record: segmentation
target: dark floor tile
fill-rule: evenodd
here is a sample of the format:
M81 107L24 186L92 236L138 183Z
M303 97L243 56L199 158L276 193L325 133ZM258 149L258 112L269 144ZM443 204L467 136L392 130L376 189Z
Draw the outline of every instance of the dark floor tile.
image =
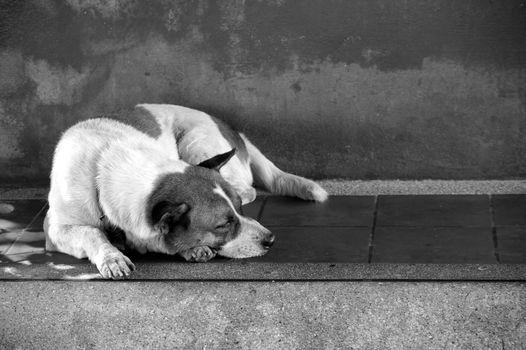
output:
M43 208L46 204L46 200L6 200L4 201L0 201L0 234L4 231L10 231L14 229L26 229L35 217Z
M65 254L57 252L45 252L41 251L39 252L29 252L14 254L4 255L0 255L0 262L3 263L13 263L11 262L25 263L26 265L39 264L57 265L62 264L90 264L89 259L78 259L72 256ZM60 269L60 265L56 268Z
M257 220L261 207L263 204L265 200L266 196L258 196L255 201L252 202L243 206L242 208L243 212L244 215L252 218Z
M8 231L4 229L3 233L0 233L0 254L4 254L14 243L19 236L23 233L23 229L12 229Z
M26 221L33 223L26 229L12 230L0 235L0 254L6 254L11 260L18 261L28 260L34 263L46 263L50 262L57 263L64 263L81 262L81 259L77 259L68 255L54 252L52 253L45 253L45 236L43 232L43 221L46 215L47 203L45 208L39 212L38 216ZM170 256L163 254L148 253L144 255L133 251L124 252L134 260L153 262L167 262L171 261L178 262L185 260L177 256ZM255 201L243 207L244 214L249 217L256 218L264 201L264 197L258 197ZM44 202L40 202L40 209L42 209ZM25 204L24 208L29 207ZM37 206L32 209L39 208Z
M276 236L275 243L266 255L261 257L250 259L255 261L276 262L349 262L366 263L368 258L368 244L370 229L366 228L332 227L276 227L271 230Z
M269 197L267 201L260 221L263 225L270 226L346 226L367 227L372 226L374 214L374 197L370 196L332 196L324 203L318 203L287 197Z
M491 228L469 228L453 227L449 228L441 227L376 227L373 244L372 262L391 263L497 263L494 250Z
M47 202L46 202L43 207L38 213L36 217L33 219L31 224L27 227L26 227L25 231L28 231L43 232L43 223L47 213L49 207Z
M41 229L40 231L24 231L20 234L15 242L3 253L8 255L24 253L41 253L45 252L45 237L44 233Z
M492 198L492 202L494 214L495 225L499 226L502 225L526 225L526 195L494 195Z
M4 254L11 250L17 240L23 235L26 230L33 228L38 228L39 224L41 226L41 220L34 218L42 209L46 202L42 200L9 200L7 201L0 201L0 254Z
M418 226L437 227L441 226L448 227L466 227L470 226L475 227L488 227L491 225L489 205L489 196L479 195L418 195L416 196L379 196L378 203L377 226Z
M12 221L7 219L4 223L4 233L0 234L0 253L5 254L36 253L43 252L44 248L43 218L45 217L45 208L48 204L44 201L38 200L36 201L14 201L10 205L14 208L13 212L9 213L14 215L18 207L18 216L14 217ZM30 214L37 210L36 215Z
M171 255L159 253L149 252L144 254L138 253L140 252L134 250L126 249L123 253L133 261L131 262L185 262L185 259L178 255Z
M526 264L526 226L516 226L512 227L508 226L506 227L497 227L497 244L499 256L502 263L519 263Z

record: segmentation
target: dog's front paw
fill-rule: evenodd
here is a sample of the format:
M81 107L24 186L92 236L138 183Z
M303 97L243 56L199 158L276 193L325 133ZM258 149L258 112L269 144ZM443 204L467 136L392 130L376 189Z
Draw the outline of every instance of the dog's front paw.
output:
M103 278L110 279L120 279L128 277L135 268L135 267L131 260L122 253L116 249L114 249L109 252L106 252L100 255L100 257L95 263L99 271Z
M179 253L185 260L192 262L204 262L208 261L216 256L216 251L207 246L198 246Z

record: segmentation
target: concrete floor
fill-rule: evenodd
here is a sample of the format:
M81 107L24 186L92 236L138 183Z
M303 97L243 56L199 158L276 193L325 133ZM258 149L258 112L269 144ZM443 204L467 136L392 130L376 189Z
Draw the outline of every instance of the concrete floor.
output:
M2 348L31 349L131 349L135 348L168 349L520 349L526 348L526 285L522 283L487 283L335 282L328 283L316 282L111 282L32 282L0 282L0 343Z

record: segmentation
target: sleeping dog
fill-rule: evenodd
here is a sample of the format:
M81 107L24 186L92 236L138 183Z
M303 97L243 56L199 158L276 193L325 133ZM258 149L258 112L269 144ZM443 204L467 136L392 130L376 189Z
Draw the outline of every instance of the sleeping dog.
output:
M179 159L175 146L166 149L163 144L127 125L109 119L92 119L77 124L65 132L58 144L54 156L49 197L49 209L45 219L46 250L63 252L79 258L89 258L104 278L119 278L127 276L134 268L133 263L108 240L105 232L112 227L117 227L124 232L127 245L141 252L151 251L169 254L179 254L189 261L206 261L218 254L225 257L245 258L264 254L272 244L274 236L258 222L241 214L241 198L217 171L234 155L233 151L218 155L196 166L192 166Z
M128 246L142 253L149 251L180 255L188 261L205 262L217 255L234 258L246 258L265 254L275 240L273 234L257 222L241 214L241 204L251 202L255 196L252 179L272 192L321 201L326 199L327 193L313 181L283 172L262 155L244 136L237 134L219 121L201 112L182 107L167 105L140 105L124 118L127 124L106 118L91 119L77 124L66 131L56 147L51 175L51 186L48 198L49 207L44 226L47 250L64 252L79 258L89 258L104 278L119 278L128 276L135 267L131 261L109 241L107 233L116 228L123 231Z

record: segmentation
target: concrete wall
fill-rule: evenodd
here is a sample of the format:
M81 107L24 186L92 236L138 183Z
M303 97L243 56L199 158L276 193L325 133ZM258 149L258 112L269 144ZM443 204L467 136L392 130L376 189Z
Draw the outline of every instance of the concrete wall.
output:
M0 15L0 178L5 181L47 179L53 148L62 130L78 120L141 102L157 102L183 104L217 114L246 133L282 168L313 177L378 178L513 178L526 176L526 1L448 0L188 0L93 0L19 1L1 0Z

